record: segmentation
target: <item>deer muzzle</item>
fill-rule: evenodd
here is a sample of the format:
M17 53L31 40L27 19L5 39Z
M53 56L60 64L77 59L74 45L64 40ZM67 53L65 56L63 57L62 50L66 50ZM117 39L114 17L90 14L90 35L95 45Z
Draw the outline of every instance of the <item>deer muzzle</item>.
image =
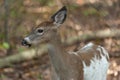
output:
M31 47L31 44L25 39L23 39L21 43L24 47L25 46Z

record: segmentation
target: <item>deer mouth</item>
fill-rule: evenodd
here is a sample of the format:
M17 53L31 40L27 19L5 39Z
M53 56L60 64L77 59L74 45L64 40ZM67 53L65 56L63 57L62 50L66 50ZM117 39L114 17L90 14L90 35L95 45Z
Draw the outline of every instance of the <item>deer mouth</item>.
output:
M31 47L31 45L27 40L23 39L21 43L24 47L25 46Z

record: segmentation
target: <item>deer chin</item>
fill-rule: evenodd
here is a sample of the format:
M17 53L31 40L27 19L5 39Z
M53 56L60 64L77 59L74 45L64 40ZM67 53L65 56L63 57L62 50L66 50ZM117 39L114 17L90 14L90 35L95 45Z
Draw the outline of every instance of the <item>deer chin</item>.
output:
M32 46L32 44L28 44L25 46L30 47Z

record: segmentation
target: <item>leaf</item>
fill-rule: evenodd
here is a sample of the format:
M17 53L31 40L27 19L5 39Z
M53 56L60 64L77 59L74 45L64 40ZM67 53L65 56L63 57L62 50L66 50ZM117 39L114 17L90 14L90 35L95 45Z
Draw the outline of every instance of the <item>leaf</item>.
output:
M5 49L9 49L10 47L10 46L7 42L3 42L3 44L2 44Z
M6 78L6 76L2 74L0 75L0 79L2 79Z
M97 10L93 8L91 8L84 10L83 13L85 16L93 15L97 14Z
M22 48L18 48L19 53L20 52L22 52L26 49Z

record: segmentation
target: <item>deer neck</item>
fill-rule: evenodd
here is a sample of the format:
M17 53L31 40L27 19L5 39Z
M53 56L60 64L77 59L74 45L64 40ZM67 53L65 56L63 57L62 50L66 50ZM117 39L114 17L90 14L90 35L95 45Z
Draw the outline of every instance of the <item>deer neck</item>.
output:
M64 71L68 69L68 64L67 64L69 57L69 56L64 49L64 47L62 46L64 46L61 41L59 34L58 35L56 31L54 31L50 34L51 40L49 41L48 50L51 61L52 64L55 69L56 72L60 73L60 71L58 70L60 70Z

